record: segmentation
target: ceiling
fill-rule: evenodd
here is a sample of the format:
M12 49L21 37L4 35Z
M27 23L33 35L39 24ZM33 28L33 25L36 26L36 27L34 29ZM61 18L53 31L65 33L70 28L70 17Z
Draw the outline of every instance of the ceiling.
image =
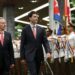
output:
M38 0L38 2L36 3L31 3L30 0L12 0L12 3L11 0L0 0L0 9L1 13L0 11L0 16L2 16L2 10L3 6L9 5L7 6L11 5L15 6L15 17L16 17L26 12L28 12L28 11L38 7L39 6L40 6L48 2L47 0ZM39 11L38 10L39 15L41 15L39 19L39 23L46 24L48 23L46 21L42 21L42 18L48 15L48 7L47 7L43 9ZM22 18L22 20L27 20L27 17L23 17L25 18ZM23 7L23 9L18 9L22 7ZM44 12L45 12L45 13L44 14Z
M19 16L20 15L31 10L36 8L48 2L48 0L38 0L38 2L37 3L31 3L30 0L0 0L0 16L2 16L2 9L3 9L3 6L6 6L7 5L7 6L13 5L15 7L15 17ZM48 16L48 7L45 7L44 9L38 11L39 14L40 15L39 22L41 24L47 25L48 22L43 20L42 20L42 18ZM27 17L21 18L21 20L27 21ZM73 7L73 4L71 4L71 7ZM23 7L23 9L18 9L20 8ZM75 11L73 11L73 15ZM72 2L73 0L70 0ZM74 0L75 1L75 0Z

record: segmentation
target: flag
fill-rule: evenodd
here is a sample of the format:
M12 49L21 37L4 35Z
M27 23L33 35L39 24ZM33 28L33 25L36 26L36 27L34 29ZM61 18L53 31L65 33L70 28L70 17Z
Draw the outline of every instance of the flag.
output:
M70 6L70 4L69 0L65 0L65 4L64 9L65 10L64 14L67 18L68 24L70 22L71 18Z
M62 33L62 26L60 24L57 32L57 35L61 35Z
M60 21L60 13L59 9L58 2L57 0L54 0L54 20L59 21Z
M57 0L54 0L54 20L58 21L59 23L59 25L56 31L57 36L58 35L61 35L62 34L61 29L62 31L62 26L60 24L61 18L59 9L58 2Z

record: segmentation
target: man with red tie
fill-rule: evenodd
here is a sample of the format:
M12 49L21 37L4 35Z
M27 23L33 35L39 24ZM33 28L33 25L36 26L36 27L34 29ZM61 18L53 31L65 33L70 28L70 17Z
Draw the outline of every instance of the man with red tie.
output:
M0 17L0 75L9 75L9 69L14 67L14 54L13 50L12 41L10 33L6 32L5 30L6 24L6 20L2 17Z
M46 34L44 28L41 27L37 25L39 15L36 13L38 12L32 11L28 14L28 16L30 23L30 24L25 26L22 32L21 37L21 47L19 48L21 48L20 52L22 61L21 60L22 63L26 61L27 65L28 63L28 68L30 72L30 75L38 75L40 68L41 63L44 59L43 50L42 45L42 43L44 47L47 54L47 57L50 58L50 52L51 52L48 41L46 37Z

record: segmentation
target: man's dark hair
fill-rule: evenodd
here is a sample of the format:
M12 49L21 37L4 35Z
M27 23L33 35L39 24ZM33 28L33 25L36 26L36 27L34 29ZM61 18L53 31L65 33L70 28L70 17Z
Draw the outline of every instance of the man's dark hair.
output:
M31 11L28 15L28 19L30 16L31 18L33 14L37 14L37 15L39 14L35 11Z
M47 27L46 32L47 37L49 37L52 33L53 32L49 27L48 29Z

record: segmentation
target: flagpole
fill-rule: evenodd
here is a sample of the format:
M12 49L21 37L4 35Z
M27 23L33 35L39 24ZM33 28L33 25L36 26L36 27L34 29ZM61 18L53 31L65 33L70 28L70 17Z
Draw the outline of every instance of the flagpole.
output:
M54 22L53 18L54 14L54 0L49 0L49 26L53 31L54 34Z
M65 33L67 33L66 30L67 25L68 27L68 23L69 23L71 18L70 15L71 14L70 11L69 6L70 8L69 4L69 0L64 0L64 16L65 28Z
M65 32L67 35L67 29L66 28L68 24L68 19L67 8L67 0L64 0L64 16L65 28Z

